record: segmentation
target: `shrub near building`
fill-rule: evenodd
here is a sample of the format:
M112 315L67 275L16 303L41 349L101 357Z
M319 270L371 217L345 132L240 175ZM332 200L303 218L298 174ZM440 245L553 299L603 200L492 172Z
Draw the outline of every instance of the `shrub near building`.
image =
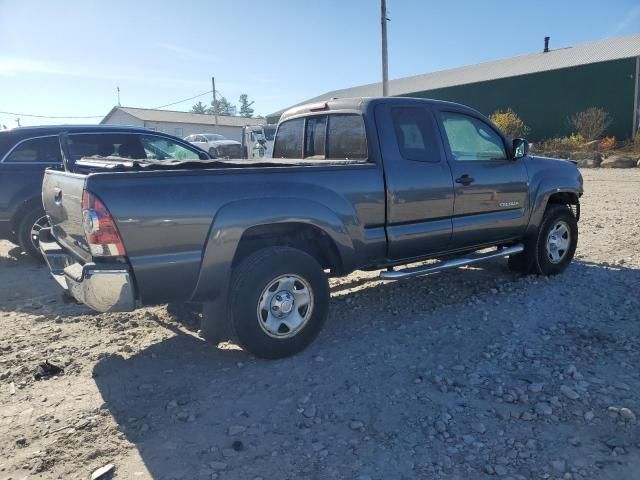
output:
M524 138L529 134L530 129L518 115L509 107L506 111L496 111L490 116L490 120L507 135L512 138Z

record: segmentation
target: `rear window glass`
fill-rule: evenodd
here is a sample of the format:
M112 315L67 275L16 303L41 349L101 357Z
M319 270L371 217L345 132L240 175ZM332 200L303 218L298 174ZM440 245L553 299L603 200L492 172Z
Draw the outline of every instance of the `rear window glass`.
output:
M273 158L302 158L303 140L303 135L304 119L300 118L283 122L278 128L273 154Z
M50 137L36 138L24 141L17 146L7 157L5 162L10 163L29 163L33 162L42 163L61 163L60 145L57 136L55 137Z
M336 114L328 116L329 120L327 136L327 146L326 159L367 160L367 146L365 130L363 119L360 115L350 114Z
M320 117L311 117L307 118L307 122L305 136L305 158L318 159L325 159L325 153L326 132L327 122L327 116L322 116Z

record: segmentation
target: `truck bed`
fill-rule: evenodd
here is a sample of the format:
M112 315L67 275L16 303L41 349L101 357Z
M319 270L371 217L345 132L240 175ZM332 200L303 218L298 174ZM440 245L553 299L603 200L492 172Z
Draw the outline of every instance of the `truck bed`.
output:
M100 169L93 166L90 172L74 173L48 169L43 182L43 202L50 218L54 238L82 262L94 262L86 243L82 221L82 195L85 190L94 194L105 204L114 219L126 249L126 257L139 286L139 297L143 303L150 303L207 298L216 295L216 286L205 279L214 265L209 264L209 258L225 258L221 251L237 240L232 235L244 225L258 225L264 221L316 223L333 232L350 260L345 268L352 269L361 264L361 258L385 258L385 192L382 171L373 162L276 160L268 161L226 160L213 162L211 167L189 168L161 167ZM218 255L207 255L208 249L218 249ZM181 281L167 283L165 279L178 277Z

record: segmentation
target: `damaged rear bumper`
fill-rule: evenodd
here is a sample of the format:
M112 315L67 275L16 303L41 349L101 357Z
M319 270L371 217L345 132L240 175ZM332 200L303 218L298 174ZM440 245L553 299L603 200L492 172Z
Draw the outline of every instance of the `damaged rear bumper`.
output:
M67 253L53 237L49 228L41 229L39 240L40 250L44 257L52 275L59 285L78 301L99 312L114 312L131 311L136 308L136 298L133 278L128 266L119 264L108 265L110 264L81 263Z

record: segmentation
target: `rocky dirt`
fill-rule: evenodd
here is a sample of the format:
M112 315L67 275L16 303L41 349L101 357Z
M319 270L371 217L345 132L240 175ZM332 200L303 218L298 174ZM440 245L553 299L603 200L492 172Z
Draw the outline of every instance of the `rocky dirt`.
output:
M331 316L317 341L303 354L281 361L255 360L233 345L208 346L198 337L196 324L179 322L165 307L146 308L131 314L96 314L81 305L65 304L46 268L30 262L9 242L0 242L0 479L87 479L98 468L114 464L113 477L120 479L492 479L640 479L640 170L584 170L586 182L577 259L565 274L553 278L523 277L508 272L505 260L399 283L379 283L375 273L360 273L332 281ZM45 361L65 369L54 376L37 366Z

